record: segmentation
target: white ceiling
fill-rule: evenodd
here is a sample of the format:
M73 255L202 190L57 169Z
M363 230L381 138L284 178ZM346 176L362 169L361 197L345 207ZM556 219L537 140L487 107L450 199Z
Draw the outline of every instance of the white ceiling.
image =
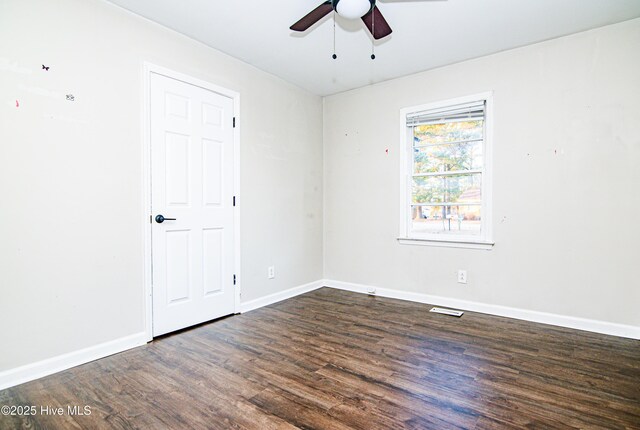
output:
M331 14L303 34L288 30L291 25L323 1L316 0L109 0L114 3L273 74L319 95L327 95L481 56L609 24L640 17L640 0L379 0L377 4L394 31L389 37L376 42L376 60L371 60L372 39L360 20L350 21L337 16L336 47L337 59L333 61L333 19Z

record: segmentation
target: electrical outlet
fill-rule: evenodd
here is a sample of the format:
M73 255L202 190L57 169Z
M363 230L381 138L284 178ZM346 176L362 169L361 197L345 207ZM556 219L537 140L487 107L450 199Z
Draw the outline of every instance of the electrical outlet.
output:
M465 270L458 270L457 282L459 283L466 284L467 282L467 271Z
M272 279L275 278L275 266L269 266L268 269L268 274L267 272L268 279Z

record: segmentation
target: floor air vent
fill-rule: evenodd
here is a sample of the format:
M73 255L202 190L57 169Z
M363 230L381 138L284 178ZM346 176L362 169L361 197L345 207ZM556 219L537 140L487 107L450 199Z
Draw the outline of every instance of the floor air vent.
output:
M463 311L447 309L446 308L432 307L429 312L437 313L442 314L458 317L462 316L464 312Z

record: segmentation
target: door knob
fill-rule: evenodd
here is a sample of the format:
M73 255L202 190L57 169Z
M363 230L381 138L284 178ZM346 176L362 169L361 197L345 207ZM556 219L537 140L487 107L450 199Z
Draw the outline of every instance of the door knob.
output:
M162 215L160 214L155 217L155 221L158 223L162 223L165 221L170 221L177 220L174 218L166 218Z

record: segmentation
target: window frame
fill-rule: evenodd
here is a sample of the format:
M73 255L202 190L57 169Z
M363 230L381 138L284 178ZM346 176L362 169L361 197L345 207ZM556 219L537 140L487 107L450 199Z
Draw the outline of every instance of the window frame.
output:
M400 109L400 221L398 243L403 244L440 246L479 249L492 249L494 244L492 226L492 153L493 139L493 92L490 91L452 99L448 99ZM407 126L407 116L418 112L446 107L458 104L475 102L485 100L485 107L482 178L481 225L481 235L457 235L442 233L419 233L411 232L412 200L412 193L411 188L413 172L413 129Z

